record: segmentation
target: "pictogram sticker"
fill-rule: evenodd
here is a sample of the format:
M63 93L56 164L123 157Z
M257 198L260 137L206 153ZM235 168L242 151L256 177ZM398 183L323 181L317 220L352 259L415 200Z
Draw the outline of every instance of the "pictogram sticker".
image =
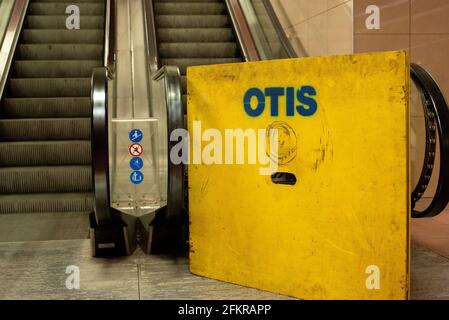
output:
M141 142L143 138L143 134L141 130L137 129L133 129L129 134L129 138L133 143L137 143Z
M144 179L144 176L142 172L138 171L133 171L130 176L130 179L132 183L137 185L142 183Z
M131 156L137 157L141 155L143 151L143 147L138 143L135 143L130 145L129 150Z
M131 169L135 170L136 171L141 170L144 164L144 163L143 159L139 157L133 157L130 161L130 165Z

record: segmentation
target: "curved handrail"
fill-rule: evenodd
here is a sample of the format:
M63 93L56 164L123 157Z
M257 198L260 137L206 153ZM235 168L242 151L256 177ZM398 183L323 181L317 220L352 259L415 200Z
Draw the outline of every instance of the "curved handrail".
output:
M431 203L425 210L421 211L414 210L416 194L412 195L412 217L416 218L433 217L441 213L446 207L449 202L449 109L444 97L438 85L429 73L419 65L411 63L411 74L412 78L419 87L421 89L426 108L433 110L426 113L426 127L433 126L429 120L435 119L437 126L439 138L440 156L440 165L438 183L434 197ZM424 167L419 181L426 181L423 183L427 183L430 179L429 174L429 169L433 169L433 165L424 163ZM426 184L418 184L417 188L423 192L427 188ZM425 178L421 177L425 174Z
M92 169L92 173L94 193L94 210L97 223L99 226L108 225L112 220L110 210L109 168L109 156L108 121L108 69L104 67L94 68L91 80L91 102L92 106L91 139Z
M167 208L166 221L170 224L176 224L180 223L182 218L181 213L183 208L184 196L184 168L183 164L176 164L170 161L170 153L172 147L179 142L170 140L170 134L177 129L184 128L184 117L182 105L181 84L181 75L178 67L172 66L163 66L160 70L153 75L152 79L157 82L165 79L164 89L166 112L168 146L167 151L168 178L167 185L168 189L167 196ZM159 94L154 91L153 94Z
M108 80L114 77L115 68L116 46L116 24L115 20L116 10L116 0L107 0L105 8L104 45L104 58L103 67L93 69L91 80L91 103L92 107L91 124L91 145L92 173L94 196L94 210L96 221L99 226L104 226L112 223L112 217L110 205L109 166L108 111Z
M416 75L411 71L412 80L415 84L420 93L421 102L423 103L423 109L425 126L425 144L424 157L420 176L416 185L411 194L411 200L412 208L415 208L416 204L423 196L429 185L433 172L435 162L437 135L437 125L435 117L434 105L427 102L430 101L429 94L418 81ZM414 66L411 66L411 70L413 70Z

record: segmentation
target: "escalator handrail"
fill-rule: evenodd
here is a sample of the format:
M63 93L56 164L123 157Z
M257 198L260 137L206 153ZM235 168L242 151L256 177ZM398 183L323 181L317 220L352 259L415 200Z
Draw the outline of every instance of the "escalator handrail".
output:
M117 51L116 42L116 0L106 0L105 13L104 38L104 51L103 64L105 68L107 68L108 72L107 76L111 79L114 77L115 73L116 51Z
M144 0L143 4L144 14L144 19L146 35L147 45L147 63L149 64L149 68L151 75L159 71L160 65L159 57L158 52L157 37L155 23L155 17L153 0Z
M266 10L268 15L279 38L288 56L288 58L297 58L298 56L296 52L290 42L284 30L274 9L271 2L268 0L261 0Z
M1 46L0 51L0 99L2 96L3 92L9 71L13 56L22 27L23 22L25 17L29 2L29 0L16 0L10 16L6 31L2 42L0 42Z
M243 57L245 61L257 61L261 60L258 50L253 38L244 13L240 4L239 0L225 0L226 7L231 20L231 22L234 27L235 34L241 50Z
M167 180L167 207L166 222L170 224L178 224L182 223L182 214L184 199L184 168L183 164L176 164L170 161L170 150L179 142L170 140L170 134L177 129L184 128L184 117L182 105L181 82L181 76L178 66L163 66L152 76L152 80L156 82L164 79L164 96L167 125L167 136L168 140L167 155L167 162L168 169ZM158 94L158 92L152 92L152 94Z
M91 121L91 147L92 169L92 181L94 193L94 210L96 221L99 226L106 226L112 224L112 217L110 205L109 164L109 139L108 124L109 120L108 113L108 79L114 79L116 51L116 0L106 0L105 12L104 39L104 54L103 67L94 68L91 79L91 104L92 108Z
M422 91L425 98L426 106L430 106L433 110L433 115L429 115L435 118L438 130L440 154L440 163L438 183L434 197L428 207L424 211L419 211L412 209L412 217L416 218L433 217L441 213L446 207L449 202L449 114L449 109L443 94L438 85L431 75L421 66L411 63L411 75L412 79L419 87ZM421 175L426 174L424 169ZM422 177L418 180L423 180Z
M109 70L105 67L100 67L93 70L91 81L91 103L92 107L91 130L92 179L94 194L94 210L96 221L99 226L109 225L113 219L110 210L109 166L109 149L108 126L108 77Z

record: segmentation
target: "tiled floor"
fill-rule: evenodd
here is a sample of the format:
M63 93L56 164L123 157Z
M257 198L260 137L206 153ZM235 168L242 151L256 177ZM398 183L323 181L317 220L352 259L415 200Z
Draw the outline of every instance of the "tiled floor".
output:
M90 240L59 240L57 241L10 242L0 243L0 299L285 299L285 297L261 291L194 276L188 271L188 259L156 256L149 256L138 250L130 257L107 259L91 258L90 253ZM71 265L78 266L80 271L80 290L68 290L65 283L68 276L65 269Z
M449 258L449 208L442 213L434 218L416 219L412 219L412 237L413 241L428 248L441 255ZM427 204L429 200L422 200L420 203L421 207Z
M256 299L289 299L287 297L195 276L189 273L187 259L159 256L148 256L137 250L131 257L108 259L91 258L89 240L62 240L64 241L20 242L0 243L0 299ZM412 299L449 299L449 260L434 253L422 246L414 244L412 248ZM70 290L66 289L66 268L71 265L78 266L80 271L80 290Z

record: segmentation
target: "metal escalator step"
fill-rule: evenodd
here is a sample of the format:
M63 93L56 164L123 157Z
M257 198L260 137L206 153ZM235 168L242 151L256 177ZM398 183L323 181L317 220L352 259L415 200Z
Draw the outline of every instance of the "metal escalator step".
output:
M51 140L90 140L90 118L51 118L49 119L4 119L0 120L0 139L3 141L28 141Z
M157 28L216 28L231 27L231 21L227 15L157 15L155 18Z
M53 240L84 239L89 239L89 225L88 212L47 212L31 213L23 212L25 213L5 214L0 215L1 220L0 227L0 242L42 241Z
M25 194L16 194L0 195L0 213L21 213L26 212L30 213L47 212L57 212L62 214L65 212L84 212L91 211L93 207L92 194L85 192L75 193L49 193Z
M25 79L10 79L8 83L10 92L10 96L15 97L89 97L91 88L90 78L27 78Z
M230 42L234 41L234 36L231 28L158 28L157 31L157 38L159 43L168 42L180 42L178 43L187 42Z
M90 192L92 183L91 174L91 167L87 165L85 166L53 166L31 167L12 167L0 168L0 194L39 193L68 192Z
M67 15L28 15L24 22L24 28L37 29L67 29L66 25ZM80 29L102 29L104 26L104 17L99 15L94 15L90 16L86 15L80 15Z
M183 15L189 14L198 15L211 15L226 14L226 5L222 2L211 2L207 1L203 2L196 2L192 1L186 2L155 2L154 5L156 15L176 14Z
M49 29L25 29L22 33L21 43L26 44L50 44L48 43L69 44L75 43L84 44L97 44L103 42L104 35L104 31L100 29L87 29L71 30Z
M198 58L194 59L193 57L188 59L161 59L162 65L174 65L178 66L182 75L185 75L187 67L192 66L206 65L219 64L233 63L237 63L243 61L239 58Z
M102 66L102 60L37 60L39 61L31 60L17 60L14 64L12 76L16 78L62 78L73 77L77 78L84 77L91 77L93 68Z
M238 55L238 48L235 42L216 42L196 43L187 43L159 43L159 53L162 58L232 58Z
M95 44L25 44L19 44L16 53L16 59L29 60L52 60L75 59L82 59L101 60L103 53L103 46Z
M64 2L54 2L48 3L41 1L37 2L32 2L29 4L28 13L30 15L65 15L66 8L71 5L76 3L68 1ZM79 8L81 15L103 15L105 11L105 5L103 2L93 3L83 3L81 2L76 4Z
M7 142L0 143L0 167L29 166L62 165L81 165L90 164L91 160L91 156L90 141L86 140L71 140L67 141L29 141Z
M3 100L3 104L1 108L3 118L42 118L65 117L91 117L91 108L90 97L56 97L54 98L7 98Z

